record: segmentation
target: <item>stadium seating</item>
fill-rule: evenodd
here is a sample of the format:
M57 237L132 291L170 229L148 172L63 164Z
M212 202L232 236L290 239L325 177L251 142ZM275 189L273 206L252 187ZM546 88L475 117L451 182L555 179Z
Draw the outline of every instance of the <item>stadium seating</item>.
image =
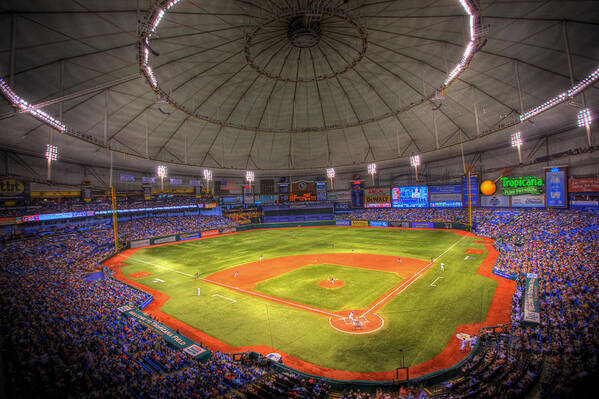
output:
M207 364L201 364L167 346L161 338L132 319L122 317L116 308L126 304L138 306L147 299L146 295L110 278L90 282L83 279L83 273L98 268L98 262L111 252L110 224L64 226L49 234L33 234L28 239L7 241L1 248L0 283L1 296L0 333L1 360L6 376L6 396L14 399L43 396L148 398L187 397L303 398L327 397L332 390L327 386L291 373L278 373L263 362L236 360L225 354L215 352ZM597 373L599 339L597 267L599 263L599 215L587 212L563 211L506 211L476 210L473 215L477 233L497 239L502 244L496 268L517 276L518 286L514 299L510 326L502 332L484 332L479 336L482 351L464 366L459 377L425 391L422 387L410 386L384 393L381 389L373 395L354 392L339 393L337 397L353 398L444 397L462 398L497 397L523 397L534 388L545 398L572 396ZM121 227L122 240L232 225L227 219L194 215L135 219L124 223ZM352 219L397 220L464 221L463 210L369 210L348 214ZM524 276L528 272L537 273L540 281L541 323L534 328L521 324L520 307Z

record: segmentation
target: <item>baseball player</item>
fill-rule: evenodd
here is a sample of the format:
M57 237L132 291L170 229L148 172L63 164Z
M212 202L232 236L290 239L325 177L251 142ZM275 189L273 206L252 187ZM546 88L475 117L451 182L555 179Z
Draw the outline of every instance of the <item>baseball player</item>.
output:
M234 272L234 278L238 278L239 274L237 270Z
M259 258L259 261L262 262L263 258L263 257L262 253Z
M444 265L444 263L441 263L440 266L440 270L443 271L445 270Z
M351 313L350 311L349 317L350 321L352 321L353 323L354 319L354 315L353 310Z

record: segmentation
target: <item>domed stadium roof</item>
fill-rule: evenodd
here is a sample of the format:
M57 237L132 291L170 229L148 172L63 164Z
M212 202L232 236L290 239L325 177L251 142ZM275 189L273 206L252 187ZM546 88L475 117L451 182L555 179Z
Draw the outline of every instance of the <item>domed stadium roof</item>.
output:
M0 5L2 66L0 73L6 87L0 105L0 147L24 154L42 154L50 138L60 149L62 159L106 167L109 161L108 148L113 149L115 165L139 170L153 169L157 162L167 162L180 171L190 170L190 166L237 170L252 169L276 172L320 170L330 166L353 168L375 161L381 165L409 165L408 156L421 153L427 161L460 154L460 143L469 152L507 145L515 126L530 138L574 128L580 107L597 107L599 96L595 82L580 94L565 97L552 109L525 119L526 112L585 80L599 65L599 10L595 2L471 0L348 0L173 0L169 1L121 0L25 1L6 0ZM8 93L40 107L16 107ZM51 133L46 120L65 131ZM30 116L40 109L49 115Z

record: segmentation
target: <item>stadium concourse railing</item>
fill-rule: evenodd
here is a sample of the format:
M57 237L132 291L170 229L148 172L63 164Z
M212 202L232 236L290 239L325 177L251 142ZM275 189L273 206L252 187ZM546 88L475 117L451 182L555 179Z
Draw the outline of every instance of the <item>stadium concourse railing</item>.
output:
M469 230L468 225L454 222L425 222L391 221L343 220L327 220L322 221L288 222L252 224L221 228L207 229L195 232L176 234L128 241L116 252L110 255L100 262L101 264L126 249L170 243L251 230L278 228L330 226L369 227L391 227L414 228L449 229ZM325 383L337 390L352 389L359 389L370 392L382 387L392 387L404 384L421 384L425 386L431 386L455 377L460 374L460 368L480 351L478 341L468 355L453 366L411 379L386 381L339 380L308 374L287 366L282 363L268 360L273 366L282 372L290 372ZM260 354L251 351L242 353L232 354L233 357L241 356L246 353L252 358L262 358ZM154 298L144 291L150 297L139 307L142 311ZM168 331L168 328L155 321L157 331ZM142 316L136 312L127 311L127 313L134 313L137 318ZM141 290L119 280L121 282L136 290ZM113 277L109 273L109 279ZM183 339L187 338L179 334ZM168 337L164 337L169 342Z

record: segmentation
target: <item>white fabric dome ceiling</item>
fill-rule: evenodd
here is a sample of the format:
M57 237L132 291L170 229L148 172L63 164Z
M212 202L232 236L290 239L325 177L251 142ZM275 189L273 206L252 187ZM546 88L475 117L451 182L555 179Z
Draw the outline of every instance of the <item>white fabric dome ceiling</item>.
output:
M438 99L434 94L461 58L469 38L469 20L459 0L344 1L272 0L182 0L167 12L149 42L151 66L161 89L180 109L156 101L156 94L139 69L138 20L143 21L155 2L119 0L55 2L10 0L2 2L2 78L10 85L11 47L15 46L13 90L32 104L61 99L42 108L84 137L55 133L52 138L64 157L79 162L107 165L108 156L104 146L105 110L107 114L106 146L129 155L118 159L118 164L140 169L141 159L226 169L251 169L275 171L354 165L373 161L390 164L407 163L411 154L425 154L425 160L458 153L460 137L470 151L505 145L512 130L501 130L516 121L522 112L516 76L519 76L524 112L572 86L564 37L567 33L575 84L599 66L599 10L593 2L547 1L480 1L482 24L489 27L486 44L475 54L469 66ZM2 100L0 146L23 153L42 153L49 136L47 127L28 115L16 113L7 101ZM524 135L534 136L575 126L577 108L564 103L521 126ZM584 92L586 106L596 107L599 99L595 85Z

